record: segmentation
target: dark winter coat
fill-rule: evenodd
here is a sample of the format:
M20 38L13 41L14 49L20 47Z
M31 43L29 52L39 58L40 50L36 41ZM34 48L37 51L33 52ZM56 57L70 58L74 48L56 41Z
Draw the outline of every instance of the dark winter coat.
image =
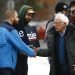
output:
M59 72L59 67L58 69L59 64L58 63L56 54L56 50L55 45L56 47L55 39L57 38L57 34L59 33L56 32L54 27L53 26L50 30L49 32L48 30L48 50L42 50L38 51L37 55L42 56L40 55L44 56L48 56L52 58L51 69L51 75L58 75L57 72ZM73 25L68 25L66 31L65 35L66 45L66 49L68 61L70 69L71 75L75 75L72 73L74 73L72 68L74 68L71 66L75 64L75 26Z

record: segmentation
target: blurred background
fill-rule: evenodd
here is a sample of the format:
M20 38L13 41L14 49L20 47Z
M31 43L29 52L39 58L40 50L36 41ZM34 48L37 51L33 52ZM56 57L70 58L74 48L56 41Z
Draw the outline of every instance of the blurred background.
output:
M66 2L67 3L68 3L72 0L0 0L0 23L4 18L4 14L3 16L4 11L8 8L13 8L17 10L18 11L20 7L24 4L29 5L33 7L37 14L35 15L38 16L34 18L34 20L39 21L46 20L50 19L50 18L54 12L54 8L57 2L62 1Z
M37 28L38 35L39 39L44 39L45 27L48 20L53 16L54 12L54 8L57 2L62 1L63 1L69 4L69 2L72 0L0 0L0 23L5 19L4 14L5 10L9 9L7 8L12 8L17 10L18 12L20 8L23 4L24 4L32 6L36 13L36 14L33 19L30 23L31 26L36 26Z

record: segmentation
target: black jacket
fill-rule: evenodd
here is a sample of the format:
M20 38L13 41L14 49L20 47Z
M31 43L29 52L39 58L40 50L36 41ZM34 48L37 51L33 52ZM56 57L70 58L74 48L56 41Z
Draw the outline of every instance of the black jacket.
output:
M27 34L25 28L25 26L23 22L19 21L19 24L14 27L18 30L18 32L21 38L24 42L25 43L28 45L30 45L30 43L28 39Z

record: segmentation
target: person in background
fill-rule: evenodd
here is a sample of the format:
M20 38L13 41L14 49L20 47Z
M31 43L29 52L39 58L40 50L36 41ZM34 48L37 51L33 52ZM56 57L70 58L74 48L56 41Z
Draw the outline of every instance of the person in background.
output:
M67 4L64 2L58 2L55 7L55 12L52 18L47 22L46 27L45 37L45 41L47 41L47 31L50 30L51 26L52 27L54 23L54 17L56 13L62 13L66 15L67 17L69 13L69 8L68 4Z
M16 67L17 55L17 54L19 51L23 53L28 56L33 57L37 56L36 55L36 52L25 44L21 39L17 31L13 26L18 23L19 17L18 19L18 15L16 11L12 9L8 10L7 10L5 14L6 18L6 20L2 23L0 25L0 75L13 75L13 71L14 71Z
M70 2L69 7L70 13L69 17L70 21L74 26L75 24L75 1L74 0Z
M32 7L27 5L23 5L20 9L19 12L19 24L14 27L17 29L20 36L23 41L26 45L30 45L31 47L32 43L30 43L29 39L28 39L26 31L26 27L29 27L29 24L28 24L32 19L35 14L35 13ZM26 56L22 53L18 53L18 57L17 66L15 72L16 75L28 75L28 63L27 62L28 56ZM32 48L34 48L33 46Z

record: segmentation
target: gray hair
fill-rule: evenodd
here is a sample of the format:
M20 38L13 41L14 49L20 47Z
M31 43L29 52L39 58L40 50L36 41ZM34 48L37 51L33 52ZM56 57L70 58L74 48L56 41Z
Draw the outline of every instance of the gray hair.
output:
M69 24L69 20L67 16L61 13L58 13L56 14L55 15L54 21L58 20L62 22L66 23L67 26Z

